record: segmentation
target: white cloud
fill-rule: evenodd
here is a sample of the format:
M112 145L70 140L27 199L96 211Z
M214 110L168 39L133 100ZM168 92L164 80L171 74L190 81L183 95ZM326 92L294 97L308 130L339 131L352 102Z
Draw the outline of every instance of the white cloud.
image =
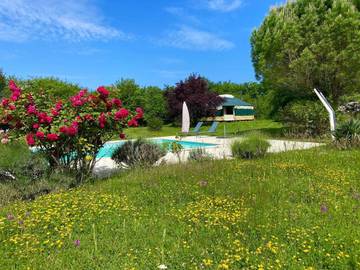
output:
M212 33L196 29L191 27L185 26L180 26L177 30L171 31L167 33L166 37L159 41L159 44L174 47L183 49L196 50L215 50L219 51L233 48L234 44L227 40L223 39Z
M15 41L22 41L30 39L62 39L74 41L118 38L123 39L129 39L128 35L112 27L105 25L102 16L90 0L29 0L0 0L0 40Z
M237 9L241 7L242 3L242 0L207 0L207 4L209 9L224 12L229 12Z
M197 25L201 24L201 22L196 16L190 15L188 11L181 7L177 7L171 6L172 7L167 7L166 6L165 11L175 16L179 19L183 21L185 21L189 23L197 24Z
M184 70L171 70L161 69L159 70L152 70L152 72L157 74L158 75L163 78L170 79L175 79L183 77L190 73L188 71Z

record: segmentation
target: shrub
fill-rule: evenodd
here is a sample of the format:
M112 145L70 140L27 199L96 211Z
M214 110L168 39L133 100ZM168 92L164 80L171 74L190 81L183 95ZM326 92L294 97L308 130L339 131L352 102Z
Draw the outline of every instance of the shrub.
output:
M0 207L16 199L35 199L37 196L51 192L58 189L69 188L74 182L74 177L71 178L62 173L50 171L49 163L41 154L31 152L27 146L23 143L14 141L7 144L0 144Z
M360 147L360 120L351 119L351 120L345 122L339 125L336 129L334 133L335 141L335 146L336 146L341 149L346 149L356 147Z
M31 182L36 181L46 176L49 171L49 166L47 160L40 154L32 153L26 145L18 142L16 142L9 144L0 144L0 169L2 177L0 175L0 182L1 178L6 181L6 177L9 181L14 175L16 181L22 181Z
M163 125L163 120L161 118L155 117L153 117L147 120L147 125L150 130L157 131L161 130Z
M192 149L189 153L188 160L191 161L202 161L211 160L212 158L210 154L206 153L205 149L201 148L195 148L197 149Z
M286 124L289 128L291 132L294 132L299 135L312 137L317 136L324 134L329 131L329 122L327 113L324 107L319 102L309 101L298 101L300 102L295 102L288 105L281 111L280 116L280 120Z
M270 146L270 143L265 139L260 136L260 135L253 134L241 140L238 140L234 141L231 145L231 149L233 157L247 159L259 158L265 156L265 155L267 151Z
M117 148L112 155L112 159L118 164L124 163L131 167L144 167L153 165L162 157L166 155L166 150L158 145L154 143L141 139L137 139L139 140L125 142L125 143Z
M109 99L110 92L104 87L99 87L95 93L88 93L87 90L82 90L67 100L55 100L44 93L24 93L13 81L9 81L9 87L12 97L3 99L0 104L0 122L11 127L5 139L15 139L25 137L27 144L32 147L37 147L45 156L52 167L62 168L76 172L76 178L79 184L90 175L96 163L96 157L103 144L112 137L114 131L120 132L120 138L124 137L122 130L128 126L138 126L137 121L143 117L143 112L141 108L136 108L136 114L132 114L122 106L121 100L115 98Z

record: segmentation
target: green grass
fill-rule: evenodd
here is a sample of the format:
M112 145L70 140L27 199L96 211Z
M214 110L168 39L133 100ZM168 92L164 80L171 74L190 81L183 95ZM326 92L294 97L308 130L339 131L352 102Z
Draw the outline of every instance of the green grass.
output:
M225 131L227 136L239 135L241 133L253 130L260 130L266 133L275 134L281 133L282 125L279 123L272 120L257 120L253 121L234 122L224 123L220 123L216 133L210 135L219 136L224 136L224 124L225 126ZM158 137L165 136L174 136L181 133L181 127L177 127L166 125L159 131L150 131L147 127L131 128L125 130L125 133L129 139L140 138ZM206 132L209 128L209 126L204 126L201 128L201 132Z
M338 151L324 147L311 150L272 154L263 159L249 161L235 160L194 163L131 171L74 191L44 196L32 202L21 202L9 205L0 210L0 264L3 269L44 269L48 268L55 269L157 269L161 263L172 269L360 269L360 173L359 169L360 151ZM80 240L80 246L73 245L76 239Z

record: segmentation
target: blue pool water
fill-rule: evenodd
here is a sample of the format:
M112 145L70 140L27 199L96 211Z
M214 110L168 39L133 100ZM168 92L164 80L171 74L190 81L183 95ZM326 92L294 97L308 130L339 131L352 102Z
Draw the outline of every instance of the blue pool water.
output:
M183 149L191 149L200 148L211 147L216 146L216 144L204 143L188 141L181 141L166 139L153 139L149 141L151 141L157 144L158 144L162 145L167 143L171 143L175 141L182 145ZM111 156L115 149L125 143L124 141L118 141L120 142L116 142L106 143L102 149L100 149L99 154L98 152L97 158L111 157Z

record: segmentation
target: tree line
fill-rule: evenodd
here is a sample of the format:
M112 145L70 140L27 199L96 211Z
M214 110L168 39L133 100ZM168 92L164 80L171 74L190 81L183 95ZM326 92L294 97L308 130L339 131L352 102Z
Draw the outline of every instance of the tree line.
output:
M216 111L216 107L222 103L222 98L218 96L221 94L231 94L243 100L258 106L262 97L264 97L267 91L263 88L261 84L253 82L241 84L230 82L213 82L197 74L190 74L188 77L172 86L166 86L162 88L155 86L141 86L133 79L120 79L111 85L107 86L111 91L112 97L121 99L124 104L131 110L135 110L139 106L144 109L145 115L142 124L146 124L152 126L155 130L164 123L169 124L179 124L183 102L186 101L190 110L191 118L194 122L199 120L204 117L214 115ZM81 88L79 85L71 83L52 77L23 80L12 77L6 77L2 72L0 75L0 96L5 95L8 90L6 86L9 79L13 79L26 91L37 92L46 91L46 93L56 98L67 99L77 93Z

